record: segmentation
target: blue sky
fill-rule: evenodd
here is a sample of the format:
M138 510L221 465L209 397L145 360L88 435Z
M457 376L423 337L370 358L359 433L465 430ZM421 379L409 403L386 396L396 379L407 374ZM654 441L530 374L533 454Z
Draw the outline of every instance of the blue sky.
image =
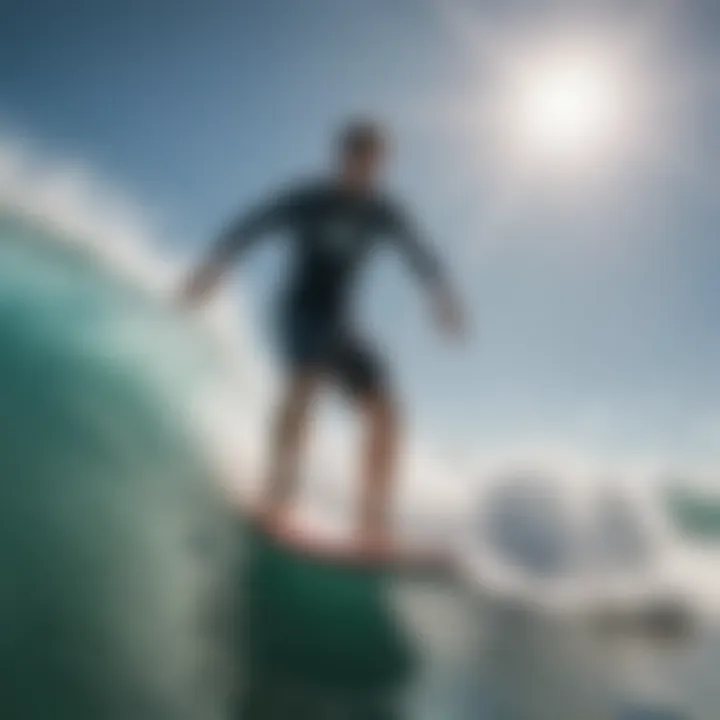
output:
M380 262L368 278L363 313L390 355L414 429L470 454L497 446L544 442L582 448L598 456L658 457L672 464L715 461L720 431L720 350L717 223L720 144L716 136L720 99L718 31L720 12L714 0L602 3L397 0L120 1L10 3L0 9L0 126L55 155L82 159L156 217L166 244L197 252L227 217L287 178L323 169L330 131L348 114L365 111L387 120L397 137L397 156L391 179L400 197L407 198L446 257L475 319L477 333L464 349L435 340L412 282L394 262ZM495 111L487 91L494 65L485 61L488 44L511 56L527 37L541 43L558 30L613 36L630 18L642 29L646 51L641 81L666 101L654 103L635 139L655 137L648 161L620 163L615 175L580 193L583 177L527 182L508 182L505 159L480 119L476 132L466 119L469 107ZM279 265L276 253L261 250L240 273L253 299L253 317L263 342L271 341L261 322Z

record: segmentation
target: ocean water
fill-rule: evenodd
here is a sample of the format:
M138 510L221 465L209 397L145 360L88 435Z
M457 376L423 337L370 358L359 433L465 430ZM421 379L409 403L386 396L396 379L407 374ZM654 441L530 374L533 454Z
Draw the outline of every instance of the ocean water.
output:
M569 486L529 474L487 480L457 521L450 543L461 570L451 581L343 567L272 545L243 526L237 502L227 493L228 473L242 483L243 445L212 442L231 425L252 426L257 398L241 382L245 368L204 324L179 312L96 243L42 214L14 208L0 211L0 425L2 429L0 523L3 590L0 594L0 716L19 720L82 719L385 718L404 720L569 720L653 718L715 720L720 702L720 640L716 631L717 581L716 519L707 500L666 503L660 491L638 496L604 488L568 504ZM145 266L143 279L157 271Z
M0 597L0 717L22 720L60 718L225 718L228 645L213 628L219 598L225 598L231 564L233 520L218 491L193 423L192 391L213 361L198 350L187 327L180 328L160 305L105 268L91 253L29 219L0 215L0 409L2 483L0 487L0 565L3 569Z

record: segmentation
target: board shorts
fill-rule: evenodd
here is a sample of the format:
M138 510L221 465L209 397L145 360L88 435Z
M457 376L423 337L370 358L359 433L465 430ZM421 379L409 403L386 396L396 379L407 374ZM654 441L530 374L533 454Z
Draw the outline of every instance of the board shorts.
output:
M384 362L369 342L353 330L347 322L308 311L291 310L282 314L280 321L280 342L283 359L291 372L316 371L325 373L351 395L362 397L387 393L387 375Z

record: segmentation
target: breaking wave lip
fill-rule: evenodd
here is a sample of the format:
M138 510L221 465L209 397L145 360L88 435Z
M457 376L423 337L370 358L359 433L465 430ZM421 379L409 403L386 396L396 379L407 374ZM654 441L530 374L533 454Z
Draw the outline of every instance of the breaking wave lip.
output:
M492 513L491 494L508 484L503 472L493 471L493 481L469 482L469 472L437 467L428 471L420 455L411 471L418 483L401 501L401 515L443 515L443 509L433 501L444 488L462 486L445 509L445 516L452 528L448 542L457 557L469 589L502 597L532 599L535 605L547 609L587 609L598 603L618 602L629 603L673 589L688 597L691 593L676 571L681 562L676 554L678 543L659 509L657 494L628 494L626 486L614 496L625 514L626 529L631 535L634 522L645 554L646 572L640 576L637 565L620 564L614 570L593 554L587 532L578 534L579 526L588 519L588 508L603 501L600 493L593 499L587 493L585 508L564 508L563 517L572 531L557 543L560 554L568 550L564 545L586 545L582 558L575 557L562 572L538 572L520 548L510 552L487 529ZM0 141L0 213L32 223L56 241L91 254L124 280L163 303L171 303L173 290L185 264L184 259L161 253L134 206L105 185L81 164L47 164L17 143ZM237 301L227 292L196 318L198 325L218 347L227 371L218 382L206 384L195 408L199 433L229 492L244 497L260 463L258 448L263 444L260 429L275 379L239 328ZM339 488L340 515L349 516L352 492ZM325 475L336 475L340 462L335 452L324 457ZM320 521L331 512L311 503L308 516ZM560 483L559 498L570 499L578 495L569 483ZM514 521L529 525L533 514L521 515ZM530 496L538 489L530 485L525 489ZM516 500L522 505L522 492Z
M147 297L171 309L174 292L187 261L180 256L162 252L138 207L81 164L63 160L54 162L44 159L35 151L17 140L0 138L0 214L7 219L14 219L40 232L47 241L81 252L101 264L109 273ZM251 352L249 341L238 329L237 299L222 290L213 301L200 311L188 313L188 320L216 350L223 376L205 384L195 406L199 434L229 492L243 472L237 461L237 448L252 447L254 419L272 382L258 357Z

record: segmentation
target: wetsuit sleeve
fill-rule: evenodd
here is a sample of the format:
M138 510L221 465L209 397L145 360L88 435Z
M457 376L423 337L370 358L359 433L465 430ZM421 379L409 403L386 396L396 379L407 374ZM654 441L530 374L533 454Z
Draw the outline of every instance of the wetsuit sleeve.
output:
M220 234L211 251L213 262L223 264L235 259L257 241L265 234L273 231L285 225L290 221L295 203L293 198L289 195L281 195L259 205L232 221Z
M390 237L394 239L396 245L401 251L405 259L430 290L437 319L443 331L459 338L465 333L466 323L463 310L453 288L440 264L438 257L427 243L422 240L417 231L404 215L396 210L388 216L388 228Z
M396 208L390 208L385 212L387 236L399 251L402 257L413 271L426 285L435 286L442 284L444 277L444 273L437 255L430 245L421 235L413 223L404 212Z
M190 276L182 288L181 295L185 301L193 302L199 300L212 290L233 260L265 234L291 222L296 200L289 195L283 195L259 205L227 226L221 233L201 263Z

